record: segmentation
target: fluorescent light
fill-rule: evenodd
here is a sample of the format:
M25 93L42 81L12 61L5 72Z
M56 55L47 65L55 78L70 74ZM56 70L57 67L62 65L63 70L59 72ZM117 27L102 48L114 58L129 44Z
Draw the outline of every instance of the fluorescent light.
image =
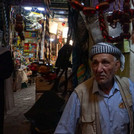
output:
M57 13L64 14L64 11L60 11Z
M80 4L84 6L84 3L83 2Z
M39 9L37 10L44 11L45 9L40 7L36 9Z
M59 21L64 21L64 18L59 18Z
M73 44L73 40L70 40L69 43L72 47Z
M24 7L25 10L32 10L32 7Z
M67 38L64 38L64 42L66 43L67 42Z
M69 27L64 27L63 29L62 36L63 38L67 38L68 28Z
M50 37L50 41L53 42L55 40L51 38Z

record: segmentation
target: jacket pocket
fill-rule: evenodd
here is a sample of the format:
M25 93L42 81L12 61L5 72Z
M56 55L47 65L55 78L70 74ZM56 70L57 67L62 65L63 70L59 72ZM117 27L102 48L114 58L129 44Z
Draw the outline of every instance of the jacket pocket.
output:
M81 121L81 128L82 134L90 134L88 133L92 134L96 134L96 129L95 116L94 114L88 114L90 115L86 115L82 116Z

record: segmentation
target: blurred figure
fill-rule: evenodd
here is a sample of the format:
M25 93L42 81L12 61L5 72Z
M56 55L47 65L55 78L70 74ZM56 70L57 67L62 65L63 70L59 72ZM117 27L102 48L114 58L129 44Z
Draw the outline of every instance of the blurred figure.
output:
M4 100L5 98L4 83L6 79L10 77L12 73L14 68L12 59L11 54L11 53L7 48L0 46L0 134L3 134L3 128L4 118L5 100Z

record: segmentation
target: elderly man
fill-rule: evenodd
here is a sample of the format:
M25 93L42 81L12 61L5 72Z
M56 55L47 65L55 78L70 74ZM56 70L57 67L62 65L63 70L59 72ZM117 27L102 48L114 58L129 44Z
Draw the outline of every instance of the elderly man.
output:
M94 76L77 86L73 93L71 95L68 101L61 118L58 124L54 134L134 134L133 126L134 96L134 84L128 79L124 77L120 78L117 76L115 74L119 68L123 71L125 59L123 55L119 49L112 44L106 43L101 42L93 46L90 52L91 66Z

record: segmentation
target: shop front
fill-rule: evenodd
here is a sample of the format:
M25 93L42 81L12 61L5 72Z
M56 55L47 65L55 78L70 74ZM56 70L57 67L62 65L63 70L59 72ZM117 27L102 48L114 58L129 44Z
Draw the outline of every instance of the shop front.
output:
M68 28L68 24L67 11L56 11L52 10L51 12L53 12L53 17L50 13L49 20L49 26L47 23L46 16L46 12L44 7L37 7L36 5L32 6L26 6L23 4L19 6L13 6L12 4L10 11L10 24L9 22L10 30L10 35L9 40L11 48L13 55L15 67L16 72L23 72L24 75L18 75L21 73L16 73L15 77L15 81L17 81L18 77L26 77L27 75L27 78L20 78L24 80L23 81L19 80L19 86L17 86L18 82L15 82L15 86L14 91L18 91L18 87L21 88L21 84L24 83L24 82L28 83L29 77L30 74L31 76L29 65L30 67L32 63L36 63L38 64L38 68L43 64L52 66L53 68L55 67L55 63L58 56L58 52L62 46L66 43L67 39ZM47 33L47 24L49 27L49 41L46 37ZM62 14L61 15L57 16L57 12ZM64 12L66 12L66 15L64 15ZM38 69L37 71L36 69L37 73L39 73Z

